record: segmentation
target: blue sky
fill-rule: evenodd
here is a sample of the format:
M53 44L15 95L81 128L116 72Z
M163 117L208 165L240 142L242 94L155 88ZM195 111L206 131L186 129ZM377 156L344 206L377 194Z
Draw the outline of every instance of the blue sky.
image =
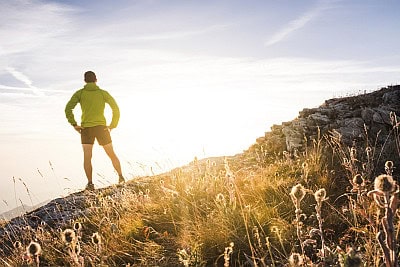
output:
M195 157L233 155L246 149L273 124L294 119L302 108L319 106L326 99L400 83L399 49L400 2L392 0L378 1L367 0L243 1L170 1L160 0L122 1L78 1L12 0L1 1L0 34L0 147L0 161L1 167L0 212L22 202L29 204L73 192L85 185L79 136L69 126L64 116L64 107L72 93L83 86L83 73L90 69L97 73L99 86L109 91L116 99L121 109L121 123L113 133L115 148L121 159L126 176L130 178L153 171L160 172L185 164ZM97 187L113 183L116 178L110 163L97 146L93 161Z

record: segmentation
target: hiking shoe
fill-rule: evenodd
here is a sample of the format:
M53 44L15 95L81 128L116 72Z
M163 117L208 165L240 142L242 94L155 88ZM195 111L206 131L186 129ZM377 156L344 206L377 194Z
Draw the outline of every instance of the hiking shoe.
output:
M88 183L85 188L85 190L89 191L93 191L94 189L94 184L92 183Z
M119 177L118 183L120 184L125 183L125 180L123 176L122 175L120 176Z

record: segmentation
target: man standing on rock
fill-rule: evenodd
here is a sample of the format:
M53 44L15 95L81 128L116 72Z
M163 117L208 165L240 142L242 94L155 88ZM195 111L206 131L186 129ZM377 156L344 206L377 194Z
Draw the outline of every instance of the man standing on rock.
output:
M95 73L91 71L87 71L84 75L84 80L86 84L83 88L75 92L65 107L65 112L67 120L81 136L81 141L84 154L84 168L88 182L86 188L88 190L94 190L94 185L92 179L92 162L91 164L93 146L95 139L104 149L106 153L111 160L114 168L119 176L119 183L126 182L122 174L120 162L114 151L110 134L110 130L117 127L120 115L119 108L113 97L106 91L98 87L96 83L97 79ZM112 120L109 126L107 126L104 114L105 105L106 103L112 108ZM78 103L80 103L82 114L80 127L77 123L74 117L73 110Z

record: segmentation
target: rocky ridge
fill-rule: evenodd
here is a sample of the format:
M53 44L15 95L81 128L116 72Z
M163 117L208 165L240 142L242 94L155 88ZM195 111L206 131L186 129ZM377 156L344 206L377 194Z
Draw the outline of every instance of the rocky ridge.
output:
M324 135L329 135L338 138L343 145L351 147L369 144L380 150L383 146L392 150L396 148L396 138L388 138L388 136L394 136L397 129L396 123L400 122L398 115L400 114L400 85L389 86L373 92L350 97L336 98L327 100L320 106L316 108L305 108L299 112L299 116L293 120L288 122L284 122L280 125L273 125L270 132L266 132L264 136L257 139L255 144L247 151L251 152L263 146L267 152L272 153L279 151L287 151L291 153L304 150L307 143L311 140L315 140Z

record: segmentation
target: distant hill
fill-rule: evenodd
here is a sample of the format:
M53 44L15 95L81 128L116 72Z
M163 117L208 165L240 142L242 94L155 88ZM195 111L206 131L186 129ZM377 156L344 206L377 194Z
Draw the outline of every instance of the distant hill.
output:
M3 219L8 221L16 217L18 217L26 213L28 213L48 203L50 201L48 200L46 201L45 201L33 206L26 205L22 205L15 208L7 211L0 214L0 219Z

